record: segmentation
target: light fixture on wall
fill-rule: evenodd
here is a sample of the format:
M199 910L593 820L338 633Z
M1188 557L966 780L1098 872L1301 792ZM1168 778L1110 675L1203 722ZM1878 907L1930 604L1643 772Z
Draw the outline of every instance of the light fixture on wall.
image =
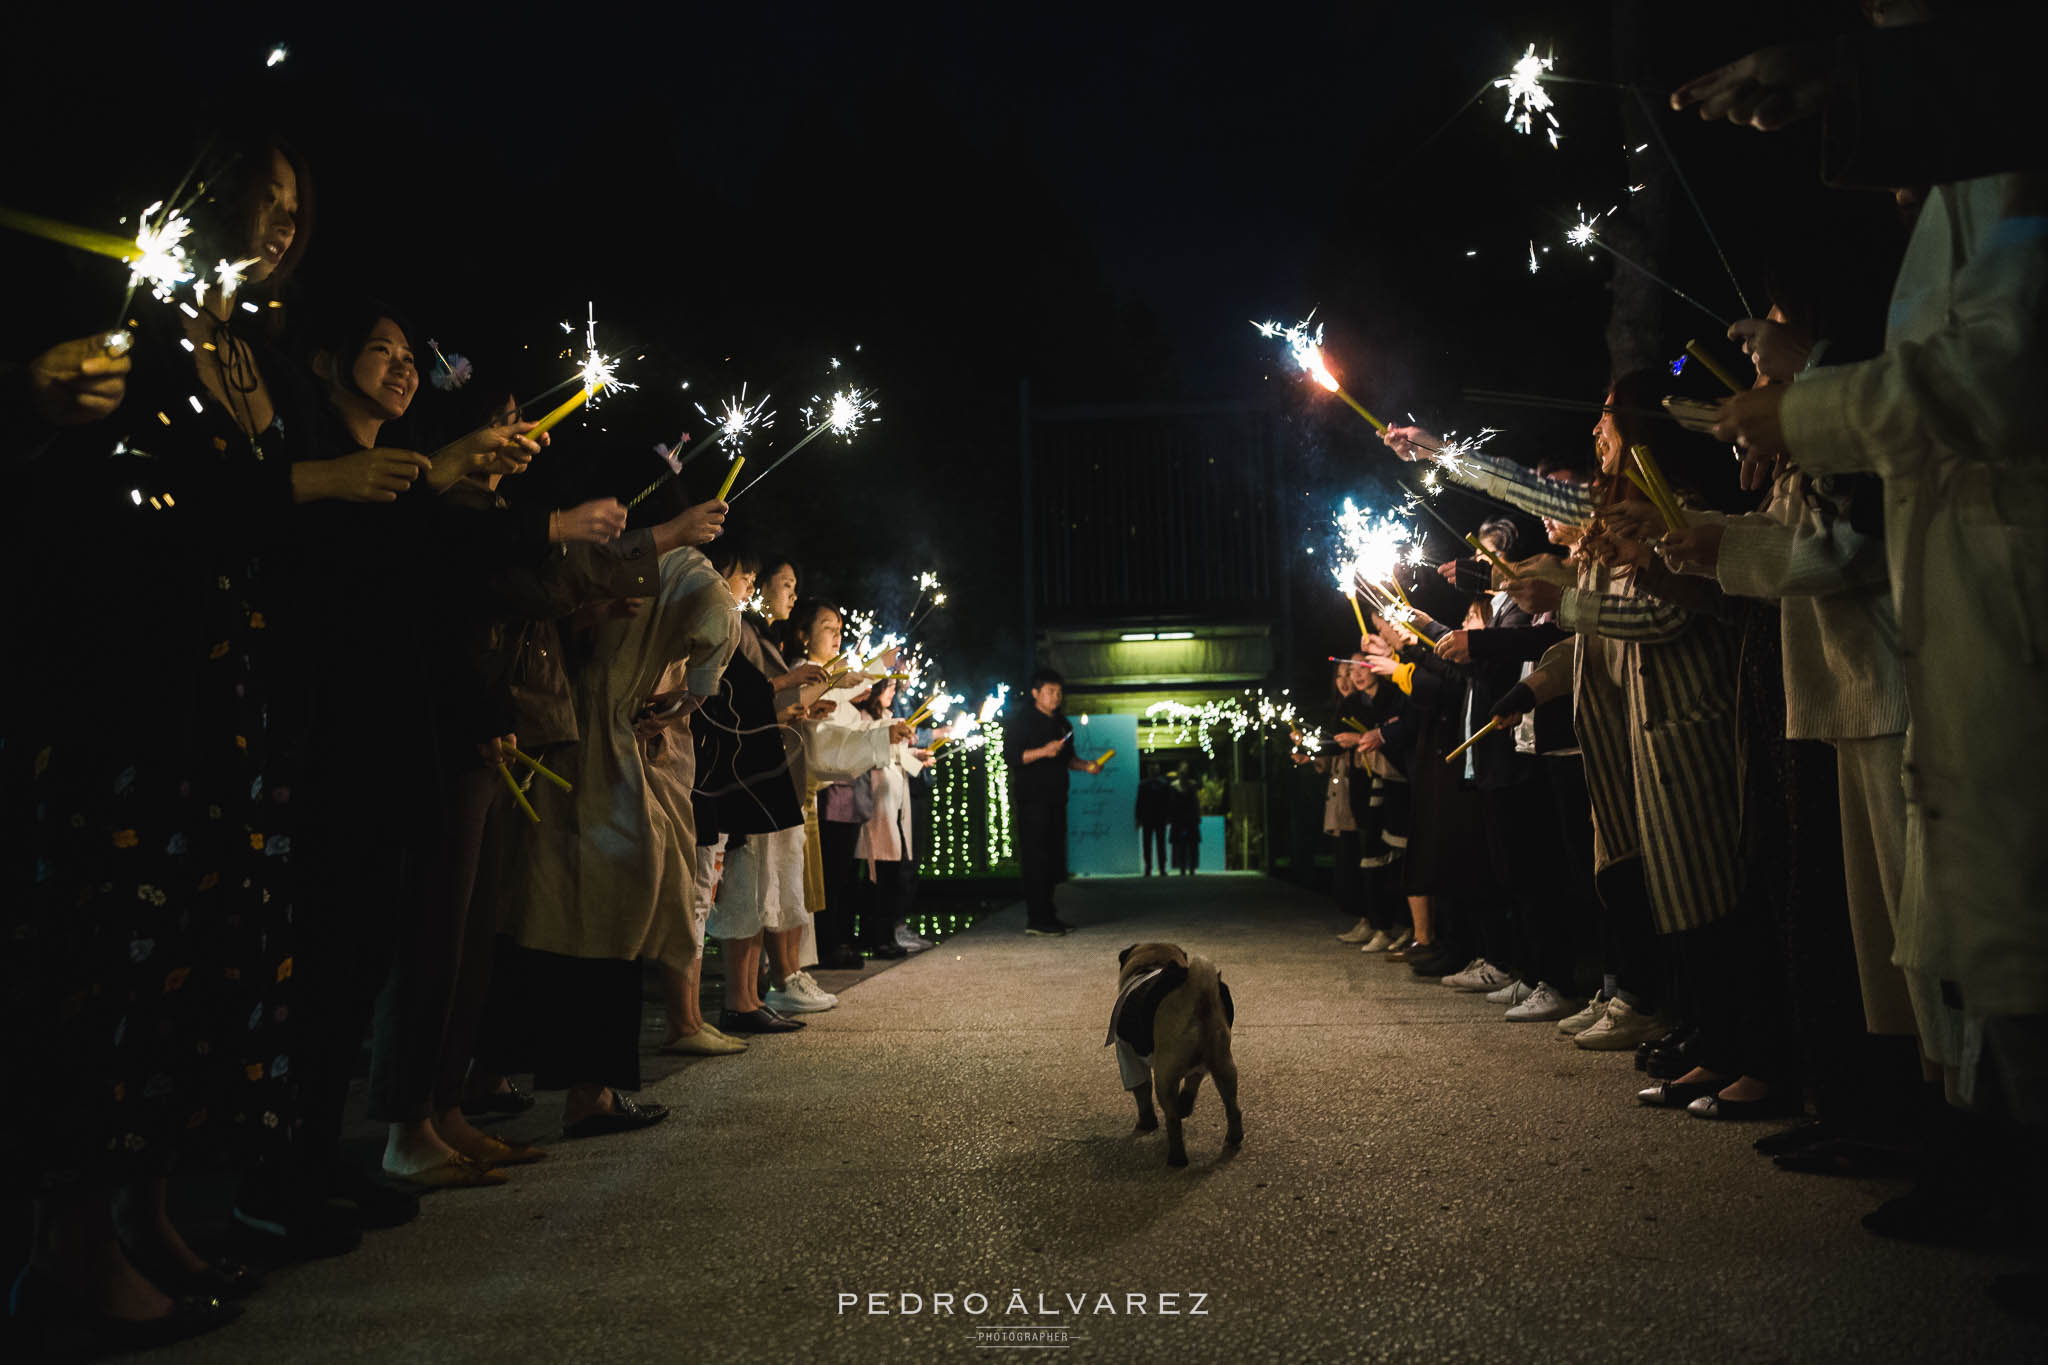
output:
M1155 633L1147 632L1122 633L1119 638L1123 642L1147 642L1162 638Z

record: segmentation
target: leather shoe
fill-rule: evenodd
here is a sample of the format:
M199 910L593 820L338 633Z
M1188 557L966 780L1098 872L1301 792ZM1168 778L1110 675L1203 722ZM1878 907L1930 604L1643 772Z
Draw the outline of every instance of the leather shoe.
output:
M573 1139L612 1134L640 1129L662 1121L669 1114L666 1106L651 1102L636 1102L614 1091L612 1095L613 1110L594 1112L563 1128L563 1137Z
M1705 1119L1738 1120L1781 1118L1801 1113L1804 1107L1802 1095L1773 1091L1761 1099L1752 1101L1731 1100L1710 1094L1691 1101L1686 1107L1689 1113Z
M1681 1082L1674 1080L1665 1080L1656 1085L1639 1091L1637 1097L1640 1102L1651 1107L1685 1108L1700 1097L1713 1095L1728 1084L1726 1079L1700 1082Z
M721 1032L737 1035L780 1033L792 1032L806 1027L805 1022L785 1018L764 1007L745 1012L722 1010L718 1023Z
M447 1189L496 1187L508 1183L508 1177L457 1151L447 1160L415 1172L386 1172L386 1178L408 1189L424 1193Z
M872 944L866 951L868 956L879 959L902 959L909 956L909 950L893 942Z
M494 1114L513 1115L524 1113L533 1108L536 1101L532 1094L508 1079L505 1083L506 1088L477 1099L464 1099L460 1106L462 1113L467 1116L481 1116Z
M820 957L820 966L825 969L858 971L864 968L865 962L860 953L849 945L840 944L822 951Z
M142 1320L113 1317L93 1311L76 1293L33 1267L24 1267L14 1281L8 1299L8 1318L18 1334L34 1333L41 1337L40 1345L52 1355L69 1354L63 1347L81 1348L89 1354L147 1350L195 1337L233 1322L243 1314L242 1305L209 1296L172 1296L173 1308L163 1316Z

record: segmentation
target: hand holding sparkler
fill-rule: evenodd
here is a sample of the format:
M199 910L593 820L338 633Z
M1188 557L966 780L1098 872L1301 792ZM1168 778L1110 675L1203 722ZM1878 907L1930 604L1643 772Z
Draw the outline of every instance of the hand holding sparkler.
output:
M567 509L558 509L549 515L549 543L605 544L615 540L623 532L626 522L626 509L613 497L592 500Z
M1443 448L1443 441L1419 426L1405 425L1387 429L1380 434L1382 440L1403 462L1434 461Z
M1744 490L1759 491L1771 485L1777 457L1792 454L1786 450L1780 410L1787 387L1765 386L1731 396L1722 402L1713 431L1715 437L1740 448L1742 463L1740 482Z
M1725 527L1720 523L1706 523L1679 530L1668 531L1655 546L1658 555L1672 572L1712 578L1716 576L1720 547Z
M1509 583L1504 589L1517 604L1532 615L1555 611L1561 601L1563 589L1558 585L1542 578L1525 577Z
M1759 50L1684 84L1670 95L1670 107L1676 111L1698 104L1701 120L1721 120L1772 132L1818 113L1834 96L1829 49L1818 45L1786 45Z
M1750 318L1736 321L1728 330L1728 339L1741 342L1745 354L1752 359L1756 372L1775 384L1790 384L1806 366L1812 353L1813 339L1792 324L1769 319ZM1723 380L1733 393L1745 391L1753 385L1734 383L1724 376ZM1701 355L1702 364L1706 363L1706 357Z
M534 435L538 423L514 421L510 423L485 425L470 432L435 452L426 476L429 484L436 492L445 492L461 479L476 472L504 475L523 471L531 460L550 439L545 433Z
M709 543L723 533L728 506L723 500L715 499L688 507L672 520L674 541L680 546L698 547Z
M394 502L431 465L427 457L415 452L391 448L375 448L328 460L298 461L290 467L294 501L300 503L328 500L356 502Z
M27 366L31 400L38 415L50 426L71 426L97 421L111 414L121 404L132 363L125 349L116 354L109 347L109 334L97 334L57 344L35 357Z

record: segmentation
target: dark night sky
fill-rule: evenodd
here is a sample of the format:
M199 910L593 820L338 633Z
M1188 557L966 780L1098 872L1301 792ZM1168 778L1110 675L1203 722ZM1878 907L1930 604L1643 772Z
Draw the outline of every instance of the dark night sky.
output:
M828 357L862 348L855 378L880 390L884 420L852 448L813 447L744 507L756 537L795 545L823 589L877 605L921 568L934 567L961 589L935 646L993 658L1012 602L1017 380L1049 402L1198 397L1266 397L1299 414L1300 460L1334 498L1385 464L1354 419L1305 393L1245 324L1322 307L1341 374L1379 412L1458 427L1509 426L1518 442L1575 439L1591 419L1473 408L1457 399L1462 384L1584 395L1606 379L1607 266L1555 250L1528 276L1527 240L1560 237L1553 214L1615 202L1621 185L1657 173L1625 157L1615 91L1557 87L1563 151L1506 130L1493 92L1432 141L1429 136L1485 76L1503 71L1530 41L1557 50L1560 72L1667 84L1771 39L1849 21L1852 5L1734 3L1642 20L1655 30L1617 59L1608 6L1461 4L1241 7L1214 21L1084 7L918 11L818 5L554 7L546 10L277 11L242 37L219 20L162 34L52 17L5 54L9 126L52 130L20 143L7 199L89 222L141 207L184 168L212 102L263 110L310 151L321 193L319 233L301 280L310 291L366 290L399 303L444 344L530 389L554 377L561 321L595 301L606 345L632 356L640 385L556 446L604 486L637 488L687 413L678 384L707 399L739 384L773 392L788 436ZM1682 121L1667 125L1693 176L1741 246L1740 177L1811 170L1804 147ZM1740 313L1709 252L1680 233L1673 270L1729 317ZM1667 312L1671 348L1712 323ZM276 72L259 65L277 37L293 54ZM9 329L11 349L36 330L33 307Z

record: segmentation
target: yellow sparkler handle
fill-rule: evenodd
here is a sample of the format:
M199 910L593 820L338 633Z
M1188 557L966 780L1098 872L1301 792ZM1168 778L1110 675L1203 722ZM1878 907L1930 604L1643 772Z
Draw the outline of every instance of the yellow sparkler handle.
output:
M592 397L604 386L601 380L594 384L579 390L568 399L545 415L526 435L530 438L543 434L559 423Z
M1454 761L1475 743L1500 727L1502 719L1497 716L1491 718L1481 729L1475 732L1446 756L1444 760L1447 764Z
M1639 484L1657 506L1669 529L1684 529L1689 525L1654 456L1646 445L1638 443L1630 449L1644 478Z
M731 490L746 459L744 454L735 455L726 477L715 496L718 501L724 501Z
M495 766L511 793L513 798L520 808L533 823L539 823L540 819L518 782L502 762Z
M515 747L511 750L513 757L522 763L538 776L552 783L565 791L573 791L573 785L534 758Z
M1518 581L1521 576L1497 554L1475 536L1468 533L1463 537L1470 546L1480 554L1509 581Z
M1345 717L1342 722L1351 729L1359 733L1369 733L1371 728L1355 717Z
M1379 419L1342 388L1341 386L1335 389L1336 394L1356 412L1373 426L1378 433L1383 434L1388 430L1387 425Z
M1362 638L1371 633L1358 600L1357 594L1353 592L1346 595L1346 599L1352 607Z
M135 241L114 234L77 226L35 214L0 206L0 225L29 235L33 235L63 245L125 262L135 259L140 254Z
M1746 386L1737 383L1725 367L1695 339L1686 341L1684 348L1687 354L1697 361L1732 393L1739 393L1745 391Z
M1110 758L1114 756L1117 751L1112 746L1089 763L1091 773L1099 774Z

